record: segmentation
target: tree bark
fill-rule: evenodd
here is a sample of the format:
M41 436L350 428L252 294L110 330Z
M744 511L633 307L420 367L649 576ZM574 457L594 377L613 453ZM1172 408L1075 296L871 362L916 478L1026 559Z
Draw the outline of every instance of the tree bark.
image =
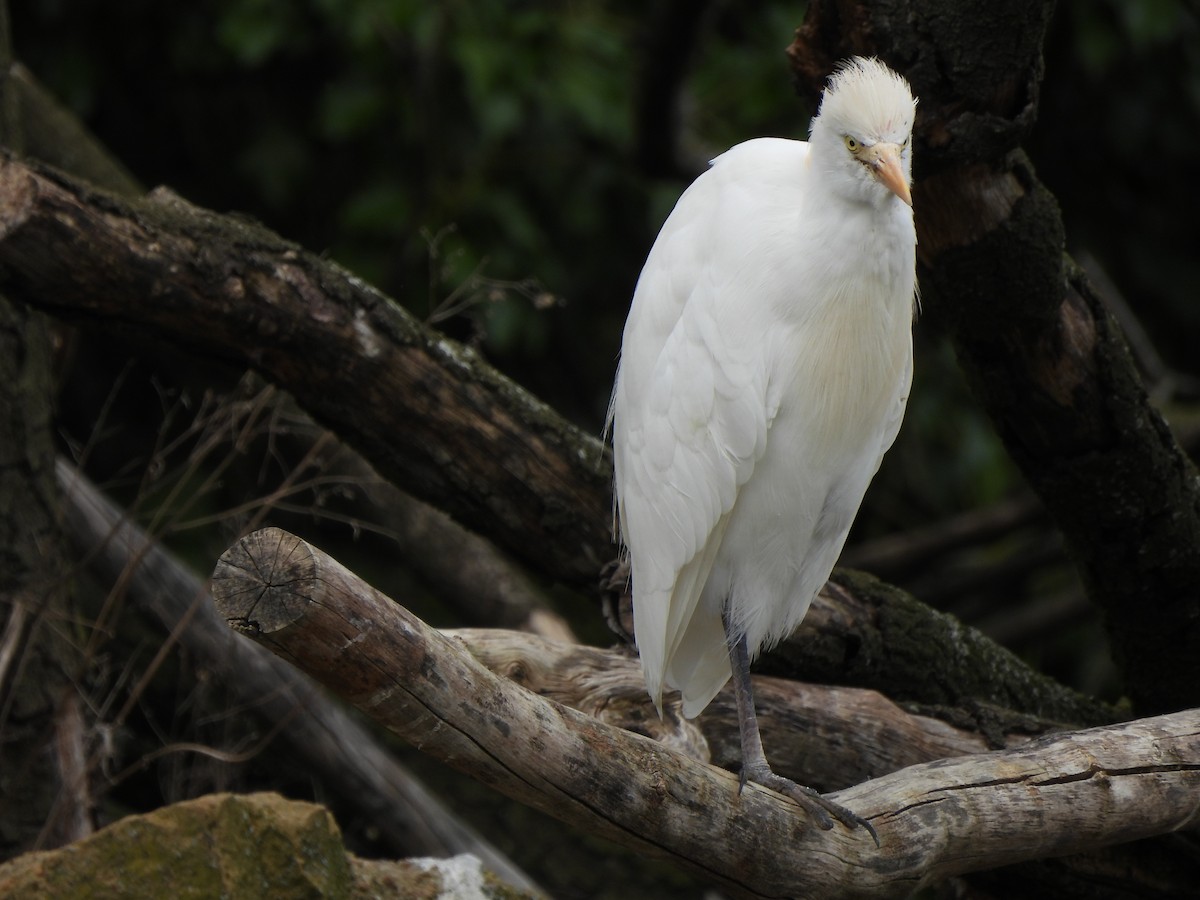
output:
M71 764L82 738L74 685L81 674L81 655L60 623L72 621L65 560L56 515L57 499L53 476L51 352L48 324L43 315L0 297L0 736L0 793L10 810L0 842L0 859L26 850L55 847L90 833L93 810L90 786Z
M357 475L378 484L368 497L402 552L409 547L413 548L404 561L450 603L468 596L479 622L508 627L529 627L562 634L568 626L548 610L520 571L491 545L447 518L445 514L413 499L376 474L362 458L356 455L345 463ZM71 112L58 103L25 66L13 62L4 83L16 106L12 117L24 133L27 155L131 200L144 194L144 188ZM328 438L330 433L310 422L306 430L314 442Z
M610 539L608 462L600 441L577 430L465 348L417 322L398 305L331 263L304 251L255 224L201 210L163 190L136 204L81 186L60 175L6 158L0 164L0 257L11 296L68 318L103 317L149 339L165 338L215 356L249 364L289 390L308 411L370 459L381 474L559 578L570 582L593 581L602 563L614 554Z
M1116 322L1063 251L1064 235L1058 206L1019 147L1034 123L1042 70L1041 47L1053 4L1046 0L915 5L899 0L870 4L824 0L813 4L791 50L794 67L809 91L817 91L835 59L853 53L877 53L907 75L920 99L916 136L915 202L922 297L930 316L952 332L959 360L1010 453L1060 526L1092 598L1106 613L1109 633L1135 705L1145 712L1200 705L1200 476L1149 399Z
M438 633L299 538L272 527L244 538L225 552L213 576L214 601L230 625L312 675L366 713L427 752L503 792L567 822L647 854L664 855L745 896L897 896L961 873L1175 831L1200 822L1200 711L1191 711L1099 729L1044 737L1021 748L915 766L838 793L834 797L874 823L883 844L878 851L862 833L839 828L823 833L793 804L753 784L740 789L734 775L696 762L675 750L536 695L488 671L456 641Z
M90 133L70 110L56 100L25 66L14 61L6 70L8 88L17 100L18 109L16 117L23 135L22 153L56 167L90 183L126 196L140 195L145 190L127 169ZM7 143L9 150L19 150L15 145Z
M978 631L943 613L932 610L907 593L868 574L846 570L835 570L828 585L818 596L801 626L761 662L761 671L877 689L894 699L913 702L935 709L940 707L977 708L985 718L989 707L1023 713L1066 724L1102 724L1121 717L1110 705L1069 689L1041 673ZM1019 723L1011 722L1003 728L1020 729Z

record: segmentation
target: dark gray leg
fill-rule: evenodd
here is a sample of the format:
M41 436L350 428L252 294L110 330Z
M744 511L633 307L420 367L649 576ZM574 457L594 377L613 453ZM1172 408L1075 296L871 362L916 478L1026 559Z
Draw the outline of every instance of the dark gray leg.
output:
M871 824L847 809L823 797L813 789L796 783L773 772L766 759L754 706L748 647L744 634L735 634L726 609L723 620L730 656L740 732L742 753L741 784L751 781L790 797L807 812L821 829L828 830L833 827L833 817L849 828L864 827L879 847L878 835Z

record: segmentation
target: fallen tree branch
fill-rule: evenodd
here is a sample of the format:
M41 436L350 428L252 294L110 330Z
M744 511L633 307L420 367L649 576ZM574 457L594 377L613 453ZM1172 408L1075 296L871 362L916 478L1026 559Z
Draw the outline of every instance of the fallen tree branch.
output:
M868 571L879 577L894 581L910 577L950 554L959 550L988 543L1008 535L1020 527L1035 523L1044 513L1032 495L1023 493L984 508L969 510L922 527L914 528L847 547L839 559L840 565Z
M462 526L441 511L412 497L378 474L365 458L311 419L288 393L266 387L287 437L303 443L304 455L324 475L359 487L358 503L347 523L356 531L360 528L376 532L390 542L395 564L412 572L439 599L453 609L461 621L485 627L527 630L566 640L574 641L569 624L553 609L521 567L489 541ZM269 495L245 529L250 531L263 521L274 503ZM330 502L319 505L323 516L340 507Z
M341 465L353 470L353 475L374 483L367 497L403 553L406 547L420 547L404 560L449 603L468 596L476 620L504 627L522 627L563 635L567 627L538 597L521 572L492 546L448 518L442 511L415 500L378 475L362 457L353 452L340 459ZM66 107L59 103L24 65L15 62L5 75L20 98L19 107L27 154L134 202L145 190L113 155L102 145ZM294 427L315 443L328 434L299 409L288 409ZM279 403L295 406L289 396L281 395Z
M400 306L339 267L245 220L205 211L162 189L137 202L122 199L6 154L0 156L0 254L6 295L34 307L66 318L99 318L151 340L166 340L253 367L291 392L306 410L358 450L388 479L563 581L591 583L603 562L615 555L610 536L610 475L606 452L597 439L580 431L462 346L418 322Z
M803 679L826 680L881 690L893 699L933 706L964 707L976 702L1073 725L1101 725L1122 718L1110 705L1066 687L1029 666L1015 654L951 616L929 608L909 594L866 573L836 569L799 628L761 661L761 670Z
M378 827L398 853L448 856L470 852L499 877L526 890L539 891L533 880L440 802L400 764L365 729L293 667L231 633L208 600L205 585L150 536L133 524L79 472L60 458L55 469L64 504L64 528L95 575L110 582L127 580L129 596L143 609L153 615L234 692L247 707L279 727L294 752Z
M659 744L543 698L491 673L458 642L432 629L304 541L273 527L245 537L224 553L213 576L213 599L230 625L284 657L419 748L505 793L565 821L645 853L669 857L746 896L886 896L906 893L949 876L1025 860L1065 854L1185 828L1200 820L1200 712L1191 711L1099 729L1047 736L1021 748L914 766L837 793L837 799L874 823L884 844L878 852L862 834L838 828L822 833L789 801L751 784L740 791L736 777Z

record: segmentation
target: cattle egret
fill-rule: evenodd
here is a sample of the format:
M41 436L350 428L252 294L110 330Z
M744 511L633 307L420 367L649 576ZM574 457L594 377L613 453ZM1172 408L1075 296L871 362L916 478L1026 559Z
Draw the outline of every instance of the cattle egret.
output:
M754 710L748 664L757 653L795 630L837 560L865 491L899 430L911 382L916 242L909 189L915 100L905 80L876 59L853 58L832 74L806 142L766 138L747 141L722 154L683 194L659 234L639 278L626 325L610 415L620 533L630 560L635 631L649 693L661 715L663 689L680 690L684 716L697 716L733 675L741 728L743 785L750 780L793 797L826 830L835 819L875 832L868 822L809 789L773 773L765 757Z

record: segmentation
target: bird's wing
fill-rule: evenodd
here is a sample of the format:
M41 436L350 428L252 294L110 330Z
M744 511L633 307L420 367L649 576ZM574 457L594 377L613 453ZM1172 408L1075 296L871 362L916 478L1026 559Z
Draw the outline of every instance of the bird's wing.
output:
M623 537L632 559L636 635L652 697L660 695L662 676L690 622L707 581L739 488L748 480L765 446L769 423L764 366L755 363L752 353L740 353L717 335L703 296L693 296L657 357L652 376L639 394L618 405L618 490Z
M728 206L753 199L739 196L735 173L722 172L720 164L701 177L685 193L660 234L639 280L626 330L613 404L615 469L622 536L631 558L636 636L650 694L659 703L664 676L697 609L740 487L746 483L763 452L774 411L768 404L768 374L761 323L738 311L727 292L739 261L721 258L729 250L728 223L737 216ZM718 619L714 636L718 649L722 646Z

